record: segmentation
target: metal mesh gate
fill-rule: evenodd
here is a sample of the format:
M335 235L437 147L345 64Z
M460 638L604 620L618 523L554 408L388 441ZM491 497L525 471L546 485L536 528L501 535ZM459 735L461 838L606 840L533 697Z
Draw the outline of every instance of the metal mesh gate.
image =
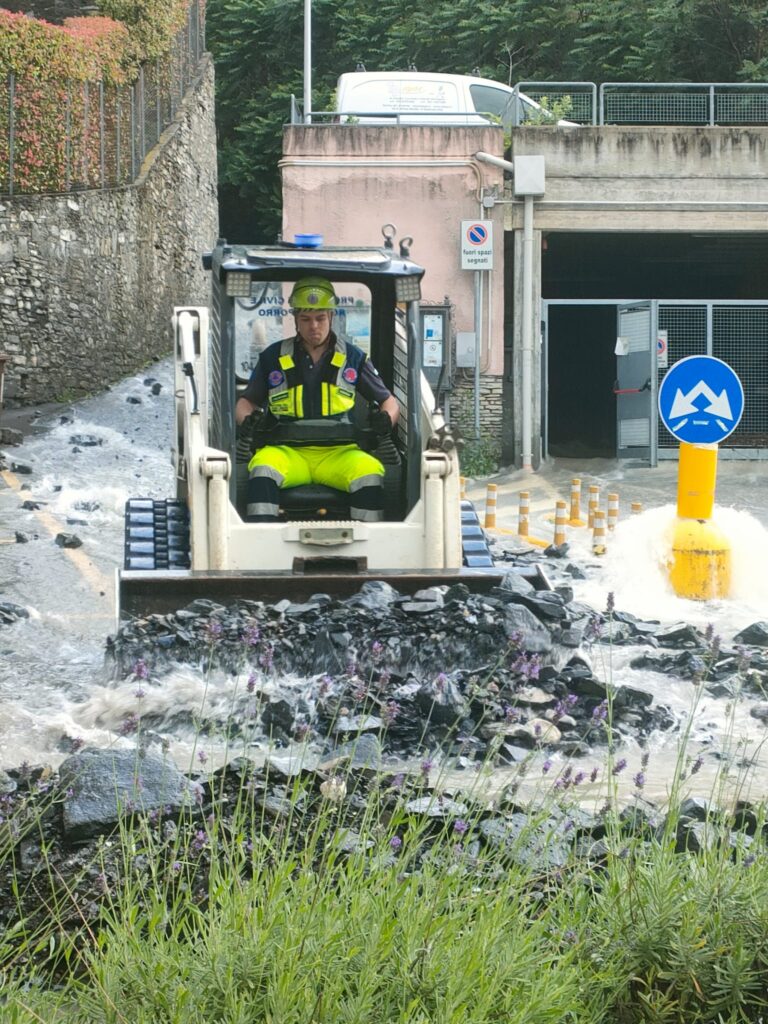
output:
M768 448L768 303L720 303L672 304L660 303L658 307L658 329L668 331L668 366L689 355L712 355L728 363L741 379L745 395L745 409L738 428L724 443L724 447L749 448ZM677 449L678 443L658 420L658 449ZM666 371L666 367L658 370L659 384Z
M744 411L737 429L724 443L730 446L756 448L768 447L768 306L714 306L712 328L712 355L728 363L740 378L744 390L745 402Z
M707 309L705 305L689 306L669 306L660 304L658 308L658 329L668 331L668 367L658 368L659 385L668 368L680 359L693 355L707 355ZM658 447L677 450L680 442L673 437L659 419L658 424Z

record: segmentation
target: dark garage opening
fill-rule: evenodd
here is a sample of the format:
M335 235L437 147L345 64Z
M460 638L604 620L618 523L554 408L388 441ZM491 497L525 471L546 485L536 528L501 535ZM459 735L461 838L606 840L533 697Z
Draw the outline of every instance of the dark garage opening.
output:
M548 454L561 457L615 457L617 444L616 401L613 390L616 373L616 354L617 311L614 305L588 306L550 305L548 315L547 344L547 369Z
M768 299L768 287L765 271L768 261L768 233L701 233L550 232L544 236L542 247L542 298L553 299Z

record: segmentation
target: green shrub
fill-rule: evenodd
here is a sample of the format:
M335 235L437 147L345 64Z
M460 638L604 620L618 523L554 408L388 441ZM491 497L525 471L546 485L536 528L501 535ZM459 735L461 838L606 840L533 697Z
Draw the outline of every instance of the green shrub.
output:
M500 455L498 445L488 440L480 439L466 442L460 453L460 465L462 474L473 478L485 476L495 473L499 467L500 461Z

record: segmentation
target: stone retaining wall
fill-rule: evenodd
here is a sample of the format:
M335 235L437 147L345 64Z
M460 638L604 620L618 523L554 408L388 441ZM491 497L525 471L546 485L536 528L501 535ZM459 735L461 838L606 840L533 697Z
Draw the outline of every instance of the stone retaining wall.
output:
M501 459L503 406L502 401L503 379L500 375L480 374L480 440L497 459ZM474 385L474 375L472 370L456 371L453 390L450 394L450 423L457 427L466 441L471 444L475 438ZM466 372L466 378L460 375Z
M213 63L206 54L198 81L190 88L176 119L147 158L135 183L120 188L47 195L0 197L0 352L7 355L5 395L14 404L29 404L52 400L70 400L99 390L170 351L172 306L209 303L209 284L201 264L201 253L214 245L218 227Z

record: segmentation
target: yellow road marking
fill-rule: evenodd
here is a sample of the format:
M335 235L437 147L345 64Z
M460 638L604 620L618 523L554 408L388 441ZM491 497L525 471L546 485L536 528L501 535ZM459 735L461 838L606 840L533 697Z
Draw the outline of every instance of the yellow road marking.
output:
M68 558L85 581L96 593L100 593L109 598L111 608L114 602L113 585L112 579L104 575L83 551L79 548L61 548L63 554ZM32 510L35 517L52 538L63 531L60 523L49 513L42 509ZM7 470L1 470L0 475L10 489L20 497L21 493L21 483L14 473Z

